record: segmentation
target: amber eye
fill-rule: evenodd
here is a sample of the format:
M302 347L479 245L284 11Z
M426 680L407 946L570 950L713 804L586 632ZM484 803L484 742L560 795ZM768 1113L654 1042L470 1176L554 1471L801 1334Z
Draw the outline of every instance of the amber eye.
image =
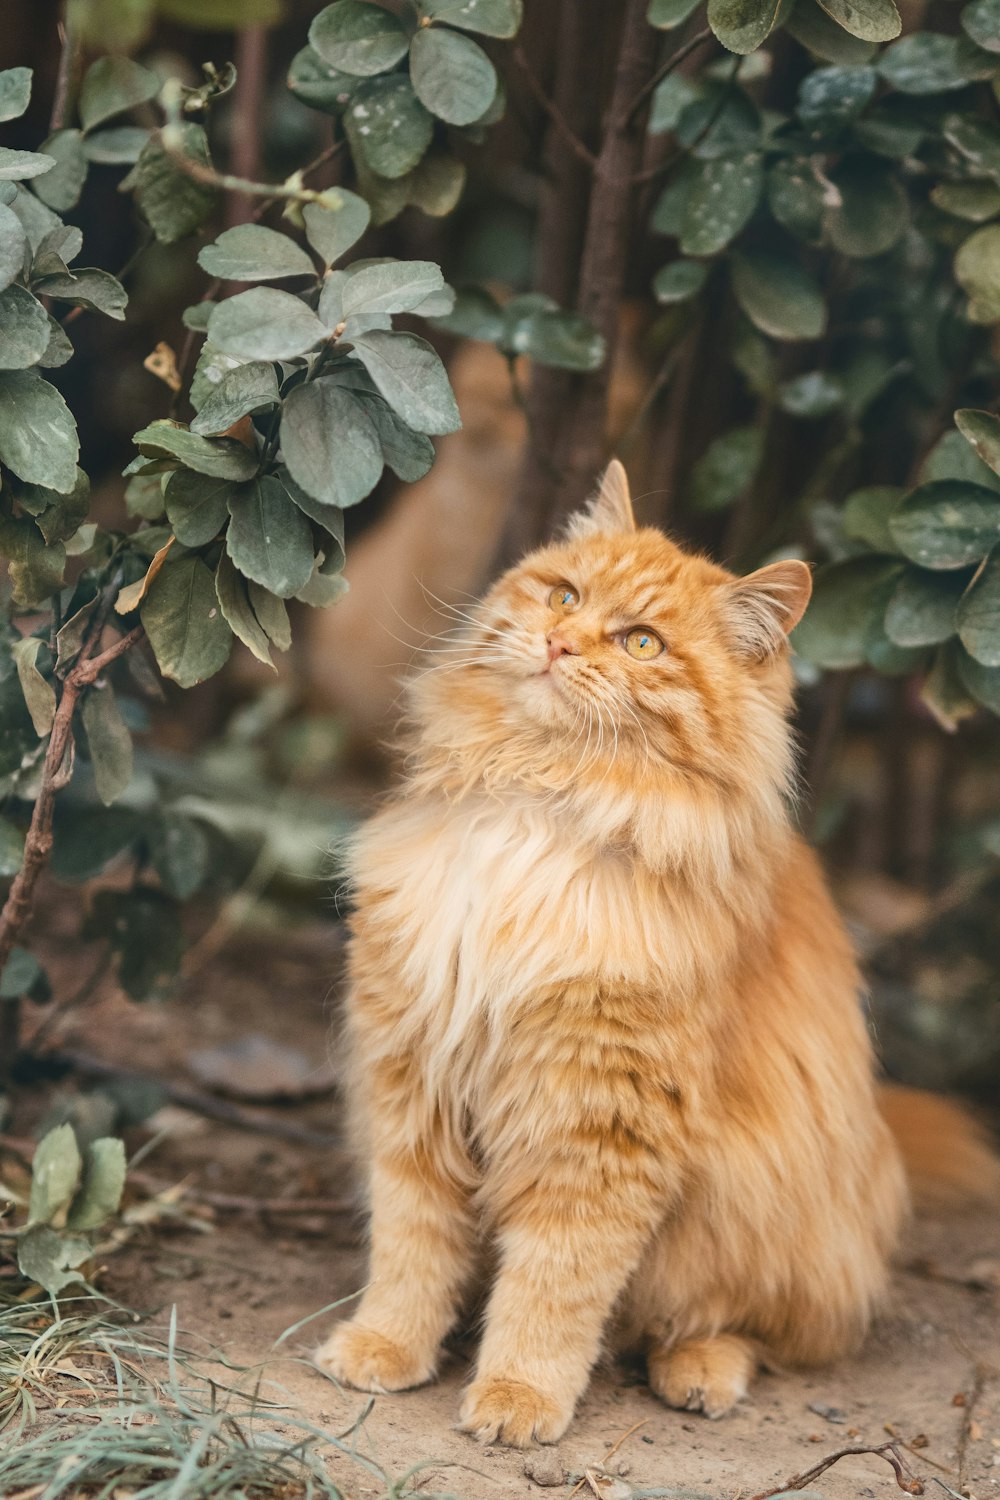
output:
M625 648L629 655L638 660L649 660L661 654L664 649L664 642L653 632L643 628L637 628L630 631L624 636L623 643Z
M560 584L551 591L548 597L548 605L556 614L567 614L575 610L580 602L580 597L577 591L571 586L567 584Z

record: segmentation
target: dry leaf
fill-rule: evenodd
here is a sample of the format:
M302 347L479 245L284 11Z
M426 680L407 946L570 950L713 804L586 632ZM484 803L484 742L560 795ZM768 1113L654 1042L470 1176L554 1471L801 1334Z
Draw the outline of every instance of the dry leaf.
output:
M252 451L256 451L256 441L250 415L245 415L219 435L237 440Z
M180 391L182 383L177 364L175 351L166 343L161 340L143 362L144 368L161 380L174 392Z
M144 577L120 591L115 602L115 611L123 615L134 611L145 596L152 582L164 564L168 553L176 538L171 536L167 543L156 552Z

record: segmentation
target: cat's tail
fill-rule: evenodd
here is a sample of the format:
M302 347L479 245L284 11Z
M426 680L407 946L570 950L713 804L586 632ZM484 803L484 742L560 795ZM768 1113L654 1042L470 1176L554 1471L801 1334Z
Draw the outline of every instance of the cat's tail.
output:
M901 1153L915 1208L934 1213L979 1205L1000 1203L1000 1160L986 1133L962 1107L930 1092L884 1083L878 1090L878 1105Z

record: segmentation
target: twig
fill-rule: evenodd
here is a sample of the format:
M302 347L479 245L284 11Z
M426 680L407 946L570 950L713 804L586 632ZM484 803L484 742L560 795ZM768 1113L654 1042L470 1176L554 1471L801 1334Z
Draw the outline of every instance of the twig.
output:
M752 1500L766 1500L785 1491L805 1488L829 1468L845 1457L869 1454L883 1458L893 1469L898 1487L910 1495L921 1495L926 1491L923 1482L912 1475L900 1456L895 1441L891 1441L877 1446L851 1446L842 1448L827 1456L811 1468L766 1491L752 1497Z
M79 34L76 26L70 18L73 10L72 5L67 4L58 27L61 38L60 58L49 126L50 135L63 129L67 117L75 70L79 52Z
M533 95L572 152L592 171L596 167L597 158L573 130L562 111L546 91L531 66L521 44L516 42L512 49L513 57Z
M965 1490L965 1467L974 1411L983 1393L987 1371L978 1359L973 1366L973 1383L971 1392L967 1395L961 1410L961 1421L957 1441L957 1470L959 1490Z
M41 783L25 842L23 863L11 886L0 916L0 973L31 913L35 887L52 851L52 824L55 793L68 781L72 766L72 718L79 696L107 667L131 648L144 634L141 624L98 655L84 655L66 676L56 710L43 766ZM99 641L107 612L96 620L85 651L92 651Z
M335 1133L272 1118L260 1112L246 1109L203 1091L181 1085L142 1071L113 1065L91 1055L71 1050L45 1053L45 1060L92 1077L121 1079L156 1086L167 1099L183 1108L240 1129L308 1145L327 1147L341 1147L344 1141Z
M647 83L638 92L625 112L624 125L629 124L645 100L667 76L675 70L690 54L707 41L711 40L714 34L709 26L690 38L670 56Z
M686 146L680 147L660 162L634 175L632 179L633 184L639 185L651 181L664 172L669 170L685 156L691 155L712 129L719 118L729 98L742 58L734 55L732 64L725 86L719 96L713 109L692 141Z
M603 1469L607 1463L621 1447L630 1436L647 1423L648 1419L641 1419L621 1435L607 1451L598 1466ZM586 1481L586 1476L583 1476L571 1490L569 1500L580 1490Z
M207 1206L222 1211L271 1215L313 1214L335 1216L353 1213L357 1208L357 1202L350 1198L259 1198L248 1195L215 1192L184 1183L181 1187L182 1195ZM155 1195L171 1190L172 1185L143 1172L128 1171L129 1182Z

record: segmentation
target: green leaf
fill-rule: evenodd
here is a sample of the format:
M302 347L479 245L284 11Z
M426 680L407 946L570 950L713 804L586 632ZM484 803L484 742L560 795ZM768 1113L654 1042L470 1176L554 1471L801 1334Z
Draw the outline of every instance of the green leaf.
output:
M843 405L845 393L841 380L836 376L824 371L811 371L795 377L781 386L779 394L779 404L782 410L793 416L806 419L814 419L826 416Z
M147 816L122 807L64 813L56 818L52 870L59 880L71 883L82 883L99 874L117 858L134 847L146 834Z
M124 321L128 297L124 287L112 274L97 268L81 268L62 275L47 276L35 283L38 294L100 312L118 321Z
M67 1228L76 1231L85 1231L97 1228L118 1211L126 1179L126 1162L124 1142L119 1139L105 1137L89 1142L83 1162L82 1182L67 1215Z
M26 111L30 99L32 79L32 69L25 67L17 67L0 71L0 124L20 117Z
M231 632L219 609L212 572L194 553L167 562L156 575L140 607L140 615L162 673L186 688L211 676L224 665L231 647Z
M197 361L190 391L190 401L196 411L200 411L212 393L229 371L237 368L246 361L225 353L206 341L203 345ZM209 304L209 315L213 304Z
M708 274L708 268L704 263L682 259L663 266L653 279L653 292L658 303L672 305L690 300L698 294L704 285Z
M293 389L283 404L281 423L281 448L290 476L306 495L324 506L350 507L368 495L378 481L384 464L379 436L364 406L351 391L329 379L320 379ZM281 594L267 579L250 573L259 582ZM306 581L308 571L296 588Z
M86 930L87 936L107 938L118 957L117 973L119 982L127 995L138 1002L164 995L178 975L185 947L177 903L162 891L139 885L130 891L101 890L94 896ZM230 640L229 627L224 627Z
M48 207L61 212L71 209L78 201L86 179L88 164L84 153L81 132L67 128L51 136L43 143L43 152L54 161L54 166L35 184L35 192Z
M853 36L868 42L886 42L900 35L901 21L893 0L819 0L823 10L841 27Z
M229 298L213 308L208 325L208 338L216 349L245 360L278 360L296 358L327 337L327 330L319 319L301 299L287 292L269 288L254 288Z
M311 529L304 515L292 502L283 486L272 476L263 476L240 487L229 500L230 522L226 538L226 550L239 571L281 597L290 597L308 580L312 569L314 553ZM316 384L298 390L314 389Z
M11 647L25 701L36 732L40 738L49 734L52 728L56 709L56 694L51 684L43 675L37 664L39 651L45 649L39 637L24 637L14 642Z
M918 473L918 483L923 484L935 480L960 480L1000 492L1000 477L978 457L965 437L958 430L944 433L927 456Z
M782 0L708 0L707 17L710 27L716 36L729 51L743 55L753 52L768 37L776 22Z
M61 544L46 546L36 524L28 518L11 518L0 516L0 555L7 557L14 602L20 606L29 607L41 605L61 587L66 564L65 546Z
M80 118L85 131L90 131L105 120L154 98L159 91L160 83L158 75L123 55L110 55L98 59L87 70L81 87L79 105Z
M125 488L125 501L128 514L152 521L158 521L164 514L164 498L161 474L154 475L134 475L129 479Z
M267 635L258 621L249 599L246 583L226 552L219 559L215 580L220 607L225 618L236 636L258 660L276 670L270 654ZM310 550L310 572L312 559Z
M975 44L986 51L995 53L1000 52L1000 0L975 0L963 8L959 19L962 28Z
M421 15L457 28L488 36L508 39L516 35L523 18L523 0L417 0Z
M809 243L818 243L822 234L823 215L830 189L818 180L811 163L807 158L789 157L780 159L771 167L767 179L768 204L776 220L793 234Z
M430 294L443 288L444 280L439 266L429 261L388 261L348 268L341 292L342 317L346 318L358 313L371 314L393 314L412 311Z
M289 236L258 224L242 224L225 231L211 244L202 248L198 255L198 263L206 273L216 278L240 281L263 281L303 275L316 277L315 267L309 255Z
M88 162L95 165L133 165L137 162L150 138L150 130L132 126L118 126L83 137L83 151Z
M208 838L201 823L173 809L166 809L156 824L150 842L150 854L153 866L165 890L177 900L186 901L204 884L209 872L211 850Z
M0 878L8 879L14 877L23 865L24 837L23 832L6 819L0 819ZM12 998L6 994L5 981L0 979L0 998ZM3 970L6 977L7 965ZM0 75L0 85L2 85L2 75Z
M995 550L960 601L955 617L959 636L964 647L975 660L987 667L1000 667L1000 554Z
M358 77L330 67L311 46L307 46L299 51L293 59L286 80L290 92L307 107L333 115L341 114L358 83Z
M745 226L755 210L763 189L763 159L759 151L746 154L699 162L691 181L689 194L681 216L680 248L685 255L706 256L715 254L729 243Z
M251 604L258 621L272 643L281 651L286 652L291 646L291 631L287 609L284 601L251 580L248 584L248 592Z
M970 299L977 321L991 324L1000 321L1000 225L989 225L974 232L960 247L955 257L954 266L955 277Z
M825 330L826 312L821 292L806 269L797 262L783 259L769 253L755 251L733 256L732 283L737 302L747 316L761 332L778 339L789 340L818 338Z
M656 135L674 131L684 110L699 97L700 88L681 74L672 72L664 78L654 91L651 103L647 129L648 134Z
M28 242L24 229L16 215L7 205L0 204L0 289L6 289L23 271L28 250Z
M899 550L912 561L934 570L957 568L979 561L1000 539L1000 496L992 490L973 484L947 480L939 480L919 486L903 502L890 521L890 531Z
M57 671L62 675L75 660L82 648L91 621L98 604L99 596L95 595L71 614L58 631L56 637L57 654L56 663Z
M503 333L497 344L501 351L509 356L526 354L539 363L554 367L587 372L601 367L605 352L605 341L600 333L586 318L548 305L551 299L528 294L510 299L503 310Z
M839 171L835 180L841 198L841 205L829 208L825 216L826 232L833 247L848 257L861 259L883 254L897 243L909 226L909 204L906 190L894 172L870 161L861 160Z
M902 488L890 486L871 486L854 491L847 499L844 510L843 523L845 535L853 540L862 541L877 552L894 553L898 549L889 527L889 520L898 508L905 493Z
M93 1254L88 1240L61 1234L41 1223L28 1228L17 1242L18 1266L22 1275L43 1288L51 1297L56 1298L67 1286L86 1281L79 1269Z
M890 640L901 647L925 647L946 641L954 635L956 608L969 580L966 573L932 573L920 568L908 567L895 586L885 615L885 629Z
M831 63L853 64L866 62L875 52L871 42L861 40L845 30L813 0L798 0L784 24L784 29L812 53Z
M135 168L135 200L160 243L173 243L198 229L213 211L217 195L213 188L192 178L179 167L154 135L143 150ZM181 145L184 155L206 166L211 165L206 134L202 126L189 122L179 126L182 133Z
M435 448L428 437L409 428L380 397L359 392L358 397L375 426L384 461L399 478L406 482L413 482L421 478L430 470L435 458Z
M29 483L42 485L62 493L70 492L76 483L79 444L74 420L61 395L33 370L0 371L0 459L20 478Z
M299 601L317 608L324 608L335 602L348 591L349 584L342 574L326 575L317 567L308 583L295 595Z
M126 788L131 780L133 765L133 749L131 736L122 716L110 683L91 687L84 700L81 713L88 744L97 793L104 806L110 806Z
M367 3L363 0L336 0L314 18L309 31L309 42L318 55L334 68L354 76L369 76L387 72L406 54L409 44L408 34L396 17L379 5Z
M984 223L1000 214L1000 188L992 181L946 181L936 185L931 191L930 197L935 206L944 212L972 223Z
M54 168L56 162L50 156L27 151L14 150L6 147L0 147L0 181L20 181L37 177L48 172Z
M412 334L374 331L357 337L353 354L365 367L382 396L407 425L416 431L431 434L443 434L460 429L461 420L446 372L437 354L426 341Z
M39 1143L33 1158L28 1217L28 1225L50 1224L69 1204L79 1184L82 1168L82 1162L72 1125L64 1124L48 1132Z
M0 679L0 776L12 777L25 767L26 759L37 755L39 748L37 735L30 718L16 673L8 671L6 678ZM3 536L0 528L0 550L3 550Z
M0 370L23 370L37 363L47 350L50 337L49 321L45 309L32 294L20 285L12 284L0 293Z
M306 238L328 268L359 240L368 227L371 215L370 207L363 198L342 188L337 188L341 206L336 209L309 203L303 210Z
M697 7L699 0L650 0L647 16L648 23L659 29L668 30L673 29L682 24Z
M866 661L873 628L879 626L884 612L884 589L895 577L899 567L897 563L883 557L863 556L832 564L817 573L811 602L802 620L792 633L791 640L795 652L819 666L834 670L862 666Z
M0 974L0 1000L17 999L26 996L33 997L48 987L46 977L36 957L25 949L15 946L11 950L8 958Z
M954 419L958 430L971 446L979 459L996 474L1000 475L1000 418L990 412L972 409L963 409L955 412Z
M344 128L359 173L367 171L380 178L397 179L410 172L422 158L433 137L433 118L416 97L408 76L394 74L364 81L357 88L344 115ZM366 182L361 178L359 184L367 198Z
M732 429L713 440L704 454L694 465L691 474L691 503L698 511L716 511L730 506L752 483L762 460L764 435L759 427L746 426Z
M155 459L172 459L198 473L218 478L246 480L256 472L257 456L241 443L228 438L206 438L166 419L159 419L135 434L133 440L142 455Z
M763 123L759 108L745 91L729 83L713 81L702 85L696 98L684 108L677 123L676 132L679 144L689 148L696 159L711 159L725 157L755 149L759 144Z
M90 500L90 481L82 469L77 469L76 484L67 495L42 487L29 485L22 488L18 497L23 508L31 511L47 545L67 540L75 534L88 512Z
M991 121L982 120L970 115L953 113L946 116L941 125L942 134L947 142L958 150L978 173L984 173L1000 180L1000 127Z
M191 424L191 431L200 435L210 435L224 433L246 415L268 409L279 403L278 384L273 365L265 361L253 361L228 372L210 394Z
M931 95L965 87L969 81L968 66L958 38L930 32L916 32L900 39L882 53L876 66L884 80L901 93L913 95Z
M434 327L461 337L494 343L502 335L504 323L501 306L488 290L482 287L467 287L458 290L451 312L434 320Z
M874 68L866 65L854 66L834 66L815 69L806 75L800 86L796 111L805 126L825 130L835 129L846 124L862 112L873 96L877 82L877 75Z
M962 681L975 700L996 714L1000 714L1000 668L988 667L977 661L962 649L957 659L958 672Z
M417 31L410 44L410 75L417 98L433 115L455 126L469 125L480 118L492 104L497 91L497 75L490 60L478 44L455 32L425 27Z

